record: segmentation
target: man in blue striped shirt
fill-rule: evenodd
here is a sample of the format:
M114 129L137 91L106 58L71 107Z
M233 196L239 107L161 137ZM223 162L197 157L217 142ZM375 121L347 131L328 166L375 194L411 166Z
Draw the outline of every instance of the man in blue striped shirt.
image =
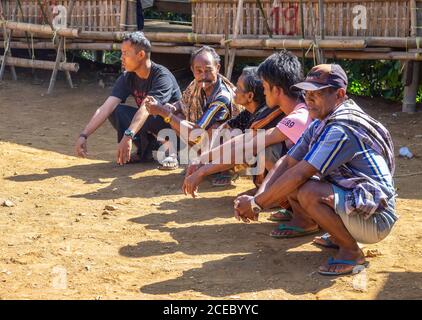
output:
M305 92L305 99L311 115L315 120L294 147L289 151L287 156L279 161L266 184L262 186L255 197L242 196L235 200L235 216L246 222L257 219L258 213L264 208L269 208L280 201L280 198L286 197L293 209L293 218L290 222L279 226L278 230L271 235L281 238L289 238L318 232L320 227L329 233L322 237L316 238L314 242L324 246L338 249L337 255L319 268L319 273L326 275L340 275L360 271L367 263L358 243L377 243L387 236L398 218L395 212L395 190L392 176L394 172L394 154L391 136L384 126L369 116L350 99L346 96L347 76L342 68L335 64L314 66L304 82L294 85Z

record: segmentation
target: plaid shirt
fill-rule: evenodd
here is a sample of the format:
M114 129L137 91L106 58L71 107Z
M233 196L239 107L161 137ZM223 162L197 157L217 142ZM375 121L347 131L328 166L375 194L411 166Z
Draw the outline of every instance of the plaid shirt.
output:
M346 199L346 213L350 215L361 214L367 219L372 215L387 208L389 199L395 196L395 192L392 177L395 168L393 143L390 134L383 125L362 111L353 100L349 99L323 120L314 122L294 147L289 151L289 155L298 160L305 160L315 167L320 171L322 179L347 190ZM358 150L348 150L344 148L354 136ZM359 170L352 161L356 159L356 154L360 155L359 163L367 170ZM378 159L374 155L382 156L383 162ZM321 145L329 145L329 148L325 148Z

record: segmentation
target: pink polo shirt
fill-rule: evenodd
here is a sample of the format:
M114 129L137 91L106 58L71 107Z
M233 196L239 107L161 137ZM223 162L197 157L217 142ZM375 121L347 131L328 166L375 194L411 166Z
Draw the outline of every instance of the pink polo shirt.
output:
M289 141L286 141L289 148L296 143L312 121L305 103L299 103L290 114L285 117L278 123L277 128L287 137Z

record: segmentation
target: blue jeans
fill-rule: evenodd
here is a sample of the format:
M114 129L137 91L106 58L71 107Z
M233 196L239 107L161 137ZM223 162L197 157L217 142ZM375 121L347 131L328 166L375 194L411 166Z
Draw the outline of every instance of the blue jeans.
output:
M158 149L160 145L156 139L155 135L161 130L167 128L172 128L169 124L165 123L163 119L159 116L148 116L148 117L143 126L135 136L133 142L138 149L137 153L142 160L148 161L152 161L152 151ZM124 135L124 133L129 127L135 115L139 109L131 106L120 104L115 109L108 119L117 132L117 141L120 142Z

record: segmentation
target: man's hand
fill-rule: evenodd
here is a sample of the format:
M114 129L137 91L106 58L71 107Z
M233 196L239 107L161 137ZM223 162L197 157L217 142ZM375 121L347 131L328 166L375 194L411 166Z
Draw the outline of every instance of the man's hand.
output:
M79 137L76 142L75 147L75 152L78 157L86 158L88 154L87 147L87 139L86 139L83 137Z
M164 118L169 114L167 113L173 113L176 109L174 106L168 103L164 105L165 106L159 104L157 100L153 97L151 96L147 96L145 100L145 106L147 110L150 115L158 115Z
M198 195L198 188L199 184L203 181L203 177L197 170L196 172L190 175L185 177L184 182L182 187L182 191L183 191L185 195L192 195L193 198L196 198Z
M252 196L245 195L238 197L234 202L234 214L236 219L240 221L241 220L246 223L250 223L250 220L255 221L259 220L258 219L258 215L254 213L251 206L251 202L253 198Z
M197 171L202 165L200 164L190 164L186 169L185 178L189 177L191 175Z
M117 154L117 162L119 165L123 165L129 162L130 160L131 151L132 147L132 140L131 138L127 136L123 136L123 137L118 145Z

